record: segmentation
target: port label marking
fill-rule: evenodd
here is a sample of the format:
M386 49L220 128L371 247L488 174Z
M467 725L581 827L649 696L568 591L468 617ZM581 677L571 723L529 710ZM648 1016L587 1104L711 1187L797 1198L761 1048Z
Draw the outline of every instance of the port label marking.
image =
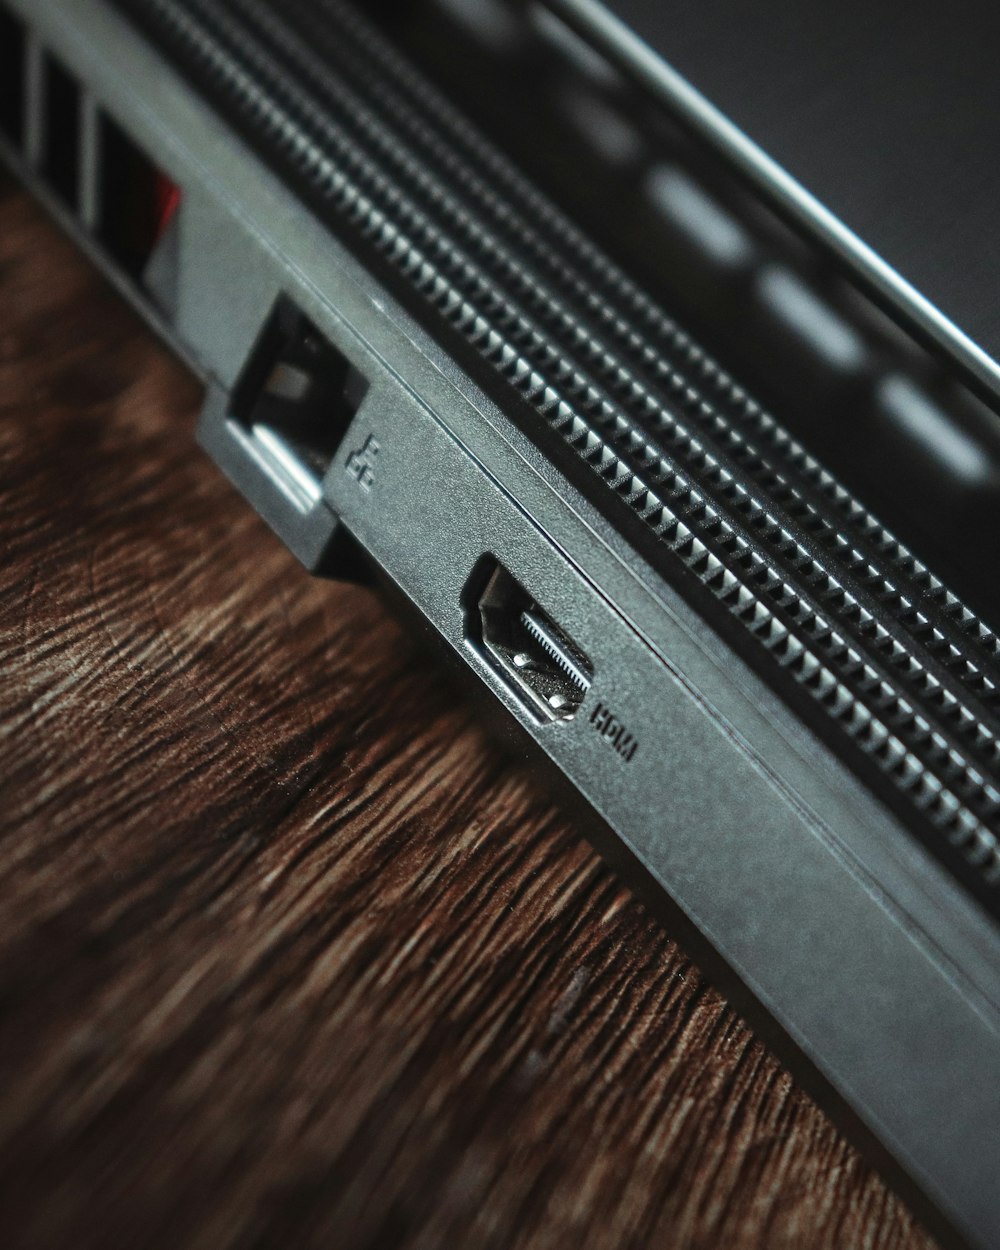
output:
M598 702L593 709L589 718L589 723L604 739L610 743L625 762L630 762L635 756L638 746L638 741L604 703Z
M351 451L347 458L346 469L348 476L352 477L364 491L369 492L375 483L375 472L377 458L380 450L380 446L373 433L369 434L361 447Z

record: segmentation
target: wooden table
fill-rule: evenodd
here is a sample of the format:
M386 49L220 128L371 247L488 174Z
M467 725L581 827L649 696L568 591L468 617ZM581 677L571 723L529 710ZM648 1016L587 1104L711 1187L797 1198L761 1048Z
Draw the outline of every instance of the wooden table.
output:
M0 187L0 723L3 739L0 868L0 1226L5 1247L224 1250L240 1247L483 1247L928 1248L928 1238L664 932L620 886L543 792L480 735L472 715L366 589L310 581L192 443L199 389L26 198L5 182Z

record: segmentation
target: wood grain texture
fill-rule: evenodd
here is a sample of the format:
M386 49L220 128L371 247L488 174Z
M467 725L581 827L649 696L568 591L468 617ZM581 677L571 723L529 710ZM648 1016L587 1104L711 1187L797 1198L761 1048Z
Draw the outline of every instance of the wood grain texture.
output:
M198 389L23 195L0 185L0 759L0 1226L5 1247L225 1250L248 1247L698 1247L926 1250L932 1244L666 934L620 887L568 821L479 733L472 716L367 590L310 581L192 444Z

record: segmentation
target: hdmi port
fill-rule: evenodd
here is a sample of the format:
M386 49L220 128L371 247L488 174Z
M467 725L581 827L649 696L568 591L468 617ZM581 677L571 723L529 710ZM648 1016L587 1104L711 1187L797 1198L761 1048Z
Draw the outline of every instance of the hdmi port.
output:
M467 639L485 662L501 677L535 718L545 721L571 720L581 705L593 679L593 667L587 656L559 626L545 613L531 596L498 561L489 558L479 563L468 583L465 620Z

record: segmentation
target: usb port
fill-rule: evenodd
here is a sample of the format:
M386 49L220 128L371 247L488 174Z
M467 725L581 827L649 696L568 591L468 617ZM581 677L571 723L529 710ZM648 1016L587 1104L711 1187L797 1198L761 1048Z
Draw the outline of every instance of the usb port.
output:
M100 124L100 199L97 238L108 254L134 282L148 290L150 268L159 247L165 240L180 211L183 192L134 140L108 116L102 116Z
M22 23L0 6L0 132L18 149L23 144L24 138L27 41L25 30Z
M536 719L546 721L571 720L581 705L593 679L593 666L585 653L503 566L490 556L478 563L467 585L465 611L466 639L483 660L501 677Z
M41 172L49 185L69 208L76 211L79 199L81 126L81 90L79 84L62 64L53 55L46 55L44 63L44 139Z

